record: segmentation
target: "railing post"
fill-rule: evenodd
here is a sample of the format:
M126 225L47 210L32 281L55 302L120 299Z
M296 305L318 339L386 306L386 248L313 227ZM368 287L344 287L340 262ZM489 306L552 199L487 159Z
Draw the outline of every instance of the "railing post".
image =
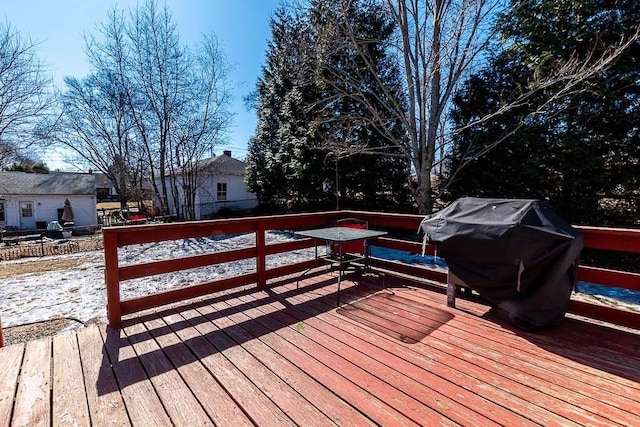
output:
M119 281L118 250L118 237L117 233L107 230L103 230L105 269L105 280L107 291L107 315L109 325L119 325L121 322L121 307Z
M1 319L0 320L0 347L1 349L4 345L4 341L3 332L2 328Z
M257 250L256 261L257 279L257 283L258 287L262 287L266 286L266 248L265 235L266 229L264 220L258 220L258 226L256 232L256 246Z

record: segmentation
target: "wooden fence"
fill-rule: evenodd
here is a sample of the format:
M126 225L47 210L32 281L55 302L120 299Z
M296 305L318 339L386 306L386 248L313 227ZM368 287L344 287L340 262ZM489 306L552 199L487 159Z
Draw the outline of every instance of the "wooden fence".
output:
M102 238L73 238L65 241L52 241L48 240L23 242L13 245L0 244L0 261L7 260L11 260L29 257L36 257L62 255L79 252L103 250Z

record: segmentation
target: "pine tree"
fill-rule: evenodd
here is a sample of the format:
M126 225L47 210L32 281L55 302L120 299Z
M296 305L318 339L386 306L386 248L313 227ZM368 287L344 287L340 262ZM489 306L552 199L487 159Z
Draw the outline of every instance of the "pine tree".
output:
M311 148L313 144L311 139L313 135L311 106L317 101L314 82L306 77L306 66L310 63L309 56L313 51L308 25L303 15L296 12L291 13L282 6L276 13L271 22L272 36L268 49L262 75L257 85L257 102L258 124L255 134L249 143L248 167L247 182L250 189L256 193L261 203L270 204L286 209L298 208L312 197L310 172L316 164ZM320 191L320 183L318 183L316 193Z
M385 139L366 116L371 113L364 105L344 95L350 88L334 84L330 74L336 70L353 75L359 83L361 93L368 93L361 88L372 87L373 79L387 79L399 93L397 70L384 48L384 40L392 34L393 28L381 13L362 7L363 2L312 1L309 8L290 12L283 8L277 11L271 23L272 35L262 76L257 86L258 127L249 145L247 182L262 203L272 204L282 209L330 208L337 190L349 206L361 205L373 209L392 203L396 207L407 200L407 163L390 148L384 156L372 156L363 154L370 148L384 146L377 152L384 152ZM380 75L362 74L363 67L355 49L349 49L340 36L340 25L355 25L362 37L371 40L371 49L376 49ZM347 153L338 152L336 142L356 149ZM367 103L375 102L378 95L369 89ZM398 133L402 134L400 122L388 120ZM331 182L329 193L323 184Z
M393 140L401 140L406 132L396 111L389 109L390 102L384 98L389 94L393 94L395 102L406 105L397 62L390 54L390 42L395 30L395 23L384 8L376 2L365 1L313 1L311 9L311 22L317 34L320 64L317 68L318 81L322 91L322 99L326 101L318 121L321 141L338 171L338 187L346 197L346 203L354 207L373 209L393 208L398 209L407 208L410 196L407 185L410 166L407 158L403 156L398 145L390 143L389 135L394 135ZM382 122L386 128L383 132L379 127ZM381 85L385 87L384 91L379 90Z
M535 74L552 72L560 61L601 54L624 34L634 33L640 20L640 6L634 1L603 2L591 0L564 2L545 0L523 2L501 20L504 47L494 55L485 69L468 80L463 90L456 96L455 127L466 129L458 134L449 166L450 172L449 195L452 199L464 195L536 198L547 200L570 220L579 223L630 223L630 218L638 218L638 165L639 159L637 122L640 111L637 83L640 79L640 45L637 41L612 66L573 88L569 95L553 99L552 93L558 88L553 85L537 92L524 103L489 121L465 128L487 112L499 109L500 100L528 85L535 79ZM494 142L515 129L515 133L493 148Z

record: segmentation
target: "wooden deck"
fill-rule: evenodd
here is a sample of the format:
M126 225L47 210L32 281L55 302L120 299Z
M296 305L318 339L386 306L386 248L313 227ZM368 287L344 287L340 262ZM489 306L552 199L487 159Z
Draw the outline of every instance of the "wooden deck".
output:
M417 287L402 279L372 275L359 278L359 286L344 280L340 308L336 308L336 275L311 274L297 290L295 280L283 280L265 289L250 288L236 289L204 299L129 318L118 328L94 326L21 345L0 348L0 425L141 425L234 425L342 425L543 425L640 426L640 332L629 332L568 317L561 326L530 333L516 330L480 303L458 299L458 309L446 308L444 294Z

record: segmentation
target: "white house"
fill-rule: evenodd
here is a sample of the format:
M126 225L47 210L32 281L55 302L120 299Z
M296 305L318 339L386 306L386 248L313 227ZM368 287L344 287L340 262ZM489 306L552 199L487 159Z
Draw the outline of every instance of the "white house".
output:
M73 221L76 227L97 225L95 175L88 174L67 173L63 172L44 174L18 172L0 171L0 227L6 230L32 230L46 228L46 224L51 221L61 221L64 208L65 201L69 199L73 212Z
M248 190L244 180L246 164L239 160L231 157L231 151L225 150L223 155L201 160L198 163L198 174L195 193L195 219L198 220L210 218L222 209L244 210L255 208L258 204L256 195ZM176 177L178 188L181 211L177 213L172 195L168 193L169 209L169 214L184 217L184 195L181 177L178 173Z

